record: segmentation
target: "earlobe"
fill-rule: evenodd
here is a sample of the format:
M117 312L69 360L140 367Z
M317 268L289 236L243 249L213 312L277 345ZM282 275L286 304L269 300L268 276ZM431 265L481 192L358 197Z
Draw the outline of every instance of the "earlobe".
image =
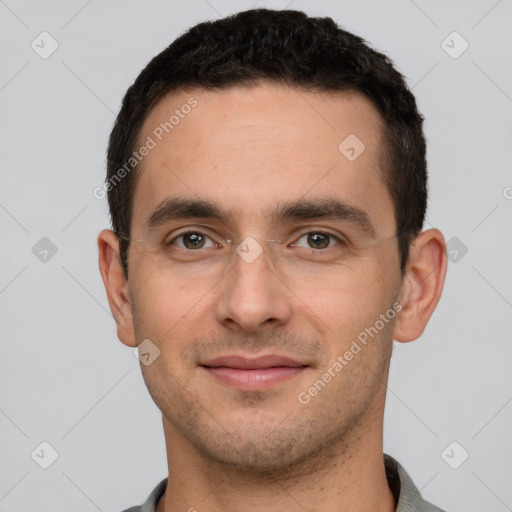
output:
M419 234L411 246L406 274L404 278L399 301L403 308L397 317L393 336L396 341L407 342L417 339L423 332L432 314L440 299L445 279L447 264L447 257L444 237L438 229L429 229Z
M134 332L132 309L132 304L128 284L121 265L119 255L119 242L117 237L112 230L105 229L100 232L97 239L98 245L99 258L98 262L101 275L106 291L109 305L117 326L117 336L124 345L135 347L136 343Z

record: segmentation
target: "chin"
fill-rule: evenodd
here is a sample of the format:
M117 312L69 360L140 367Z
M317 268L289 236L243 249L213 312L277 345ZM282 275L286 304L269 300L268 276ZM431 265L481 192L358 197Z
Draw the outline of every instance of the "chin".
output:
M331 449L334 431L329 434L313 425L303 420L292 424L288 423L286 427L277 425L267 426L258 425L254 422L248 422L243 426L239 425L229 432L225 430L214 432L196 428L192 441L198 451L202 453L208 459L235 469L242 473L247 472L253 474L270 474L297 473L306 461L312 461L315 457Z

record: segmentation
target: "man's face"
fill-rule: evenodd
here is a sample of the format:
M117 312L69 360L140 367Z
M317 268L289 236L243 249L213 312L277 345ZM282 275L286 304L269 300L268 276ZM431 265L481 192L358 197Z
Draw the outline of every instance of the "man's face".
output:
M156 145L142 161L134 198L129 254L129 286L137 343L150 339L161 353L149 366L141 366L149 391L162 412L167 436L216 460L248 468L279 469L318 454L355 431L362 436L381 421L396 306L402 284L393 205L382 178L382 120L372 104L358 93L315 93L269 84L247 88L239 87L218 92L173 93L157 104L144 123L138 140L142 146L150 135ZM150 219L164 201L178 198L182 201L208 201L223 212L221 220L209 211L188 210L184 218L177 217L175 207ZM179 109L179 122L166 134L160 127ZM343 204L336 216L325 216L327 205ZM198 103L192 109L181 108L192 96ZM260 359L269 355L293 360Z

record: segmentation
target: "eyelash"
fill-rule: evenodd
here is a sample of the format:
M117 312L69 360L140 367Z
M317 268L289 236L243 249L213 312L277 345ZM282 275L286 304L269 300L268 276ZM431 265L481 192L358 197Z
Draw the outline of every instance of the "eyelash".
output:
M297 240L297 241L301 239L305 236L312 234L318 234L327 235L331 239L335 240L342 246L346 246L347 244L344 240L333 234L325 231L317 230L313 230L301 234ZM205 237L209 239L213 242L211 237L197 230L190 229L180 233L169 241L164 244L167 248L175 244L173 243L180 238L189 234L196 234ZM179 249L184 251L191 252L195 252L200 250L204 248L195 249L191 249L179 247ZM324 251L333 247L329 247L322 249L316 249L312 247L308 247L307 249L314 251ZM221 244L214 243L218 246Z

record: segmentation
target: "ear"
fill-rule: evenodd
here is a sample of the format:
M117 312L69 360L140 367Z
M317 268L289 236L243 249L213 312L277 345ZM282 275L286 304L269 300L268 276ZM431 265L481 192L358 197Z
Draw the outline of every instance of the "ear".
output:
M100 232L98 236L99 266L102 279L105 287L110 308L117 325L117 333L118 337L122 343L128 346L136 347L136 340L134 332L132 310L132 306L127 279L125 278L119 255L119 240L115 233L111 230L105 229Z
M402 306L396 320L393 336L396 341L407 342L417 339L423 332L432 314L440 299L445 279L447 264L446 244L442 233L436 229L428 229L417 236L410 249L409 259L400 294L399 302Z

